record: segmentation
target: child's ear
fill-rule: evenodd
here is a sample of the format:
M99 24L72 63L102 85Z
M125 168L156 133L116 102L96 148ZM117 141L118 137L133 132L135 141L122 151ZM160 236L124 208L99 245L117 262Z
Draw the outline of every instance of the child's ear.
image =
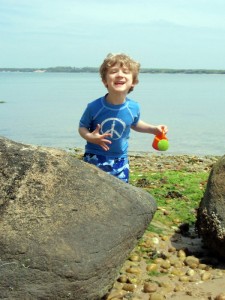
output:
M106 81L102 79L102 81L105 87L108 88L108 86Z
M139 81L137 79L133 81L132 87L133 87L138 84Z

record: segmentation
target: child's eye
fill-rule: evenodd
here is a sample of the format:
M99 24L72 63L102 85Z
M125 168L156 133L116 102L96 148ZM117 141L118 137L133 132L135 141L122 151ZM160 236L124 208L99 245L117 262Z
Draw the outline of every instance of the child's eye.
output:
M110 73L115 73L119 70L116 69L112 69L111 68Z
M130 70L129 69L125 69L122 71L126 74L129 74L130 72Z

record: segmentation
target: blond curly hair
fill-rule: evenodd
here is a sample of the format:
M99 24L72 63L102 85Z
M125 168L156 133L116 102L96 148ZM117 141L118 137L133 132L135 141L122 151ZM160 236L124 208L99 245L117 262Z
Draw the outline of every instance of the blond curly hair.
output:
M117 64L120 64L121 67L125 66L126 67L132 72L133 78L133 84L137 85L139 81L138 78L139 73L140 69L140 63L135 61L130 57L127 55L123 53L115 54L109 53L103 62L99 69L99 72L103 82L105 82L108 69ZM134 87L131 87L128 93L132 91L133 91Z

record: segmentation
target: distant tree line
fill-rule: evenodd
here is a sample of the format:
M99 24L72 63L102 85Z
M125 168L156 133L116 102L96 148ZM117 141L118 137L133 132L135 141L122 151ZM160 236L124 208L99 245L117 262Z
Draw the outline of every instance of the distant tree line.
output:
M59 66L58 67L40 68L0 68L0 72L58 72L71 73L75 73L94 72L92 73L98 72L98 68L90 67L85 67L79 68L75 67Z
M221 70L203 69L156 69L146 68L142 68L140 72L143 73L164 73L175 74L179 73L188 74L225 74L225 70Z
M58 66L57 67L41 68L0 68L0 72L45 72L60 73L58 72L65 73L97 73L99 69L95 67L84 67L80 68L76 67ZM148 68L141 68L140 73L152 73L150 74L159 73L163 73L176 74L180 73L187 74L225 74L225 70L200 69L176 69Z

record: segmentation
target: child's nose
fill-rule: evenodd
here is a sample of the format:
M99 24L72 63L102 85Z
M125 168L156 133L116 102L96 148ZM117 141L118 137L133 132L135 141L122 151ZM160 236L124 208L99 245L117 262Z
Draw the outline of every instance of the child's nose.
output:
M123 76L123 71L122 70L118 70L118 76Z

